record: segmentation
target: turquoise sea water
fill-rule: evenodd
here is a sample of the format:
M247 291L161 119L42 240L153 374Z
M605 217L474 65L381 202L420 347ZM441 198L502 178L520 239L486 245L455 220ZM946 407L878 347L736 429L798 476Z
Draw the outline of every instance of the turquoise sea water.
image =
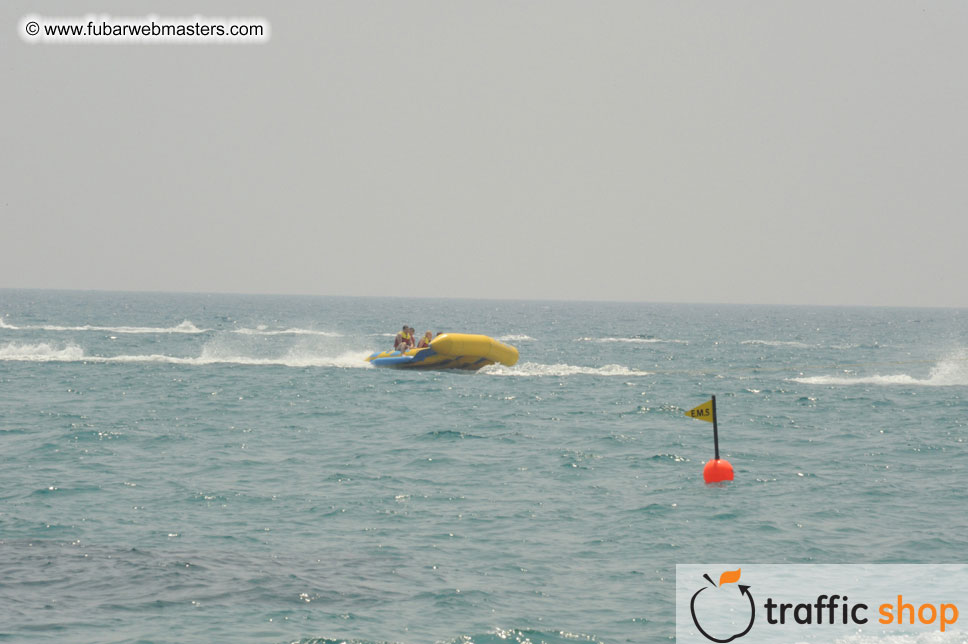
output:
M673 640L676 562L962 563L968 544L968 448L968 311L947 309L835 308L0 291L0 640L15 642L446 642L657 642ZM404 322L417 328L490 334L520 348L521 363L474 373L387 371L366 366L364 356L387 347ZM712 452L711 424L685 418L684 413L717 394L722 451L737 470L734 484L705 486L700 471Z

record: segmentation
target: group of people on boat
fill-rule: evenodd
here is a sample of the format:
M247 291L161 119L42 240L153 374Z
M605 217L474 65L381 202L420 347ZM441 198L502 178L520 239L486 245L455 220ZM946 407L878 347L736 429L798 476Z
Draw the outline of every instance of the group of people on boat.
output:
M405 352L414 348L423 348L428 347L435 335L430 331L426 331L423 337L416 341L415 330L412 326L403 325L402 329L396 336L394 342L394 349L401 352ZM442 335L439 331L436 335Z

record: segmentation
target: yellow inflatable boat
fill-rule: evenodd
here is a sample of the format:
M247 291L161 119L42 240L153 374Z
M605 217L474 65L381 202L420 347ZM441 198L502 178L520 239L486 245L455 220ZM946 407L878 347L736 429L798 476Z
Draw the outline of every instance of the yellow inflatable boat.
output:
M367 359L373 366L404 369L446 369L477 370L485 366L497 363L512 367L520 357L516 348L484 335L445 333L434 338L428 347L410 350L405 352L387 351L370 355Z

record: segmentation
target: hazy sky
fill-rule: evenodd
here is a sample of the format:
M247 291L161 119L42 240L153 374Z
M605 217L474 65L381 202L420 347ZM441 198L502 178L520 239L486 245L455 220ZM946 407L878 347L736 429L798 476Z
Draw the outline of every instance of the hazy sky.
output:
M499 1L181 2L17 2L2 3L0 130L0 287L659 301L968 306L968 2L948 2ZM263 16L271 25L271 41L263 45L30 45L19 37L18 22L29 13L50 17L105 13L117 16Z

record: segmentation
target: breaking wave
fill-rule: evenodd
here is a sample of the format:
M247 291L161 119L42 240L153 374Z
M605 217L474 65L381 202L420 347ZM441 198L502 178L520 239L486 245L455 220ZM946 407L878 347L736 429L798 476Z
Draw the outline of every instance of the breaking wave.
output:
M968 351L962 351L952 356L944 359L934 365L926 378L917 378L908 374L874 375L869 376L829 375L791 378L790 380L798 383L816 385L861 385L865 384L880 385L937 386L968 386Z
M190 320L185 320L179 324L171 327L108 326L92 325L73 326L51 325L33 325L17 326L8 324L0 317L0 328L12 330L39 330L59 332L82 331L97 331L124 334L160 334L167 333L200 334L209 332L211 330L198 328Z
M642 337L606 337L602 338L583 337L575 339L576 341L583 342L610 343L634 343L649 344L660 343L683 344L688 344L687 340L650 338Z
M18 361L41 362L62 361L66 362L82 360L84 356L84 351L76 345L72 344L59 348L47 343L29 344L8 343L0 348L0 361Z
M492 365L482 368L479 373L497 376L522 376L526 377L543 376L550 376L557 377L579 375L606 376L649 376L651 372L628 368L620 365L612 364L599 367L588 367L559 364L548 365L537 363L527 362L510 367L499 365Z
M256 366L371 368L365 360L370 351L347 351L334 356L316 354L303 350L292 350L279 357L259 357L220 352L206 347L198 357L180 357L161 354L104 356L86 355L82 348L74 344L58 347L46 343L34 344L9 343L0 348L0 361L49 362L119 363L123 364L140 363L157 363L198 366L221 364L232 364Z
M807 344L802 342L796 341L766 340L745 340L740 343L746 345L759 345L779 347L781 346L803 348L810 348L814 345Z
M270 329L265 325L259 325L255 328L243 328L232 330L233 333L245 335L275 336L286 335L300 335L330 337L344 337L340 333L299 328L275 329Z

